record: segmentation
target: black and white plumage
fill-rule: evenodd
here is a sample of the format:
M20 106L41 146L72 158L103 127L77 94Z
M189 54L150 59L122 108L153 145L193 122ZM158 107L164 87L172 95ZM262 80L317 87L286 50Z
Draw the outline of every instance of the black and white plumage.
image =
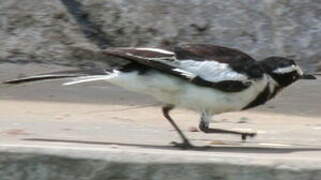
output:
M263 104L272 98L282 89L301 78L315 78L312 76L303 74L302 70L296 65L294 61L286 58L278 57L271 57L260 61L256 61L248 55L240 51L235 49L205 44L187 44L176 47L173 51L155 48L112 48L103 51L106 55L120 58L129 62L112 69L107 69L98 73L78 72L49 74L7 81L6 83L16 83L49 78L77 77L71 81L64 84L69 85L100 80L104 80L132 91L147 94L152 96L164 103L163 110L164 115L176 129L183 140L184 147L191 146L188 140L174 122L169 115L169 111L176 107L182 107L196 111L201 114L201 118L199 128L206 133L229 133L242 135L242 140L249 136L254 136L256 133L249 133L209 128L210 119L213 115L226 112L243 110L258 106Z

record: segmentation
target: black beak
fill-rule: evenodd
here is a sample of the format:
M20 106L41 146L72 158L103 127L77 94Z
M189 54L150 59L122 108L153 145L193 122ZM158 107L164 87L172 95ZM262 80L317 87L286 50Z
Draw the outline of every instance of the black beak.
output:
M304 79L311 80L318 79L316 77L310 74L303 74L303 75L298 78L300 79Z

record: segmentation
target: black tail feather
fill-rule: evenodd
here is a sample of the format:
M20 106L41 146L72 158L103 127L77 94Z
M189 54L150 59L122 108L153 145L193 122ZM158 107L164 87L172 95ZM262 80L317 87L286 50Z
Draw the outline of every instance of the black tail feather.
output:
M30 82L35 81L45 80L56 79L72 77L79 77L76 75L51 75L48 74L44 75L38 75L26 77L14 79L2 82L5 84L17 84Z
M2 82L4 84L17 84L30 82L37 81L46 80L61 79L65 78L78 77L92 75L102 75L107 74L105 69L92 69L90 70L80 70L62 71L45 74L41 74L30 76L13 79Z

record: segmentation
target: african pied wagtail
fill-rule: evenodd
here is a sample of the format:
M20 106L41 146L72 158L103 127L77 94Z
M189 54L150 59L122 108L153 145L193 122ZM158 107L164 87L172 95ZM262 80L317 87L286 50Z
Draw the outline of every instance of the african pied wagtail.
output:
M70 71L39 75L11 80L4 82L12 84L38 80L76 77L71 81L63 85L69 85L100 80L104 80L129 90L151 95L165 104L162 108L163 114L166 118L173 126L179 134L183 141L180 145L184 147L191 147L191 144L170 116L169 112L176 106L190 109L201 113L201 117L199 126L200 130L206 133L225 133L241 135L243 140L248 137L253 137L257 133L251 133L219 129L209 128L210 119L213 115L226 112L243 110L255 107L263 104L274 97L281 90L299 79L316 79L311 75L305 75L300 68L293 60L281 57L270 57L260 61L256 61L248 55L236 49L205 44L185 44L175 48L173 52L167 50L155 48L113 48L104 50L104 54L122 59L128 63L109 69L104 69L100 72L92 71L82 72Z

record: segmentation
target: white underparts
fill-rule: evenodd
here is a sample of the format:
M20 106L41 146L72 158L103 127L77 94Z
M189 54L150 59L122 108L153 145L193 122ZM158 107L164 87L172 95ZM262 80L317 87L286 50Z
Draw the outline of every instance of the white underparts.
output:
M73 81L65 83L65 85L69 85L100 80L105 80L112 84L122 87L131 91L134 91L139 93L151 95L160 101L166 104L172 104L176 106L186 108L200 112L206 112L209 114L216 114L231 111L235 111L240 110L250 102L254 100L259 93L267 86L267 79L264 75L264 79L254 81L251 86L243 91L232 93L226 92L212 88L201 87L190 83L190 82L179 78L156 71L151 71L144 74L140 74L137 72L123 72L115 71L109 75L93 76L86 76L74 79Z

